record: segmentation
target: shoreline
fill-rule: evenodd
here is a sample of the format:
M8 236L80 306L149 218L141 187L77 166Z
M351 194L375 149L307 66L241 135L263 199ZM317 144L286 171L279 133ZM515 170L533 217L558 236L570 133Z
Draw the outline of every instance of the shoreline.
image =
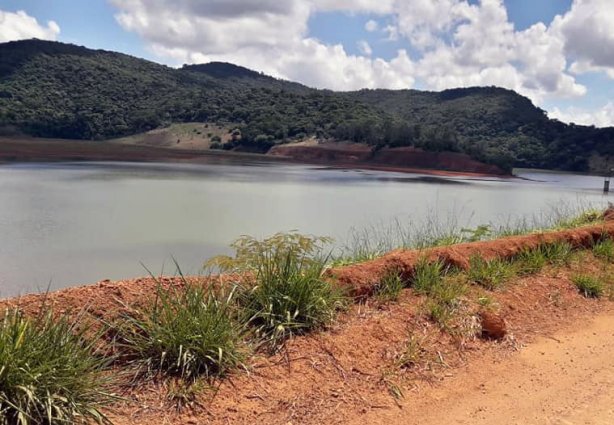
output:
M203 159L211 158L226 159L252 159L289 164L302 164L341 169L353 169L428 175L442 177L462 177L507 179L516 177L512 174L497 174L479 173L467 171L454 171L426 168L404 167L364 162L318 161L300 160L292 158L274 155L212 150L188 150L136 145L130 145L101 141L23 138L0 137L0 164L63 162L82 161L104 161L135 162L202 163Z

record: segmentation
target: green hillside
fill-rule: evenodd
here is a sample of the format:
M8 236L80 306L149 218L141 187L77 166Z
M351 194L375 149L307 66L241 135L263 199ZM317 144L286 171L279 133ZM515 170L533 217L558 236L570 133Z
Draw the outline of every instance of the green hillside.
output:
M428 150L466 152L478 159L505 167L523 166L586 171L590 165L599 166L607 155L614 153L614 128L602 129L567 125L550 119L527 99L512 91L493 87L456 89L437 92L373 90L340 93L309 88L297 83L279 80L239 66L223 63L186 66L176 69L122 54L47 41L30 40L0 44L0 132L4 134L28 134L33 136L101 140L135 134L177 122L212 122L236 129L237 137L216 147L264 152L274 145L313 136L335 140L349 140L375 146L416 146Z

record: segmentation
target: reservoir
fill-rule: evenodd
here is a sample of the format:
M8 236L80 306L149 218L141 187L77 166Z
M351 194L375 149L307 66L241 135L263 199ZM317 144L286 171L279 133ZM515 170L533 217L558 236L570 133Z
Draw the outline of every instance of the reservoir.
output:
M213 255L230 253L228 245L240 235L264 237L280 231L295 231L334 238L339 249L367 229L393 229L390 224L397 226L432 226L435 222L460 227L474 227L481 224L499 225L524 220L539 220L552 211L581 205L606 206L608 198L602 194L602 177L519 170L515 179L444 177L365 170L333 169L319 166L273 163L257 160L215 158L203 164L100 162L13 164L0 166L0 298L99 281L144 276L149 272L175 274L174 257L185 274L199 274L204 261Z

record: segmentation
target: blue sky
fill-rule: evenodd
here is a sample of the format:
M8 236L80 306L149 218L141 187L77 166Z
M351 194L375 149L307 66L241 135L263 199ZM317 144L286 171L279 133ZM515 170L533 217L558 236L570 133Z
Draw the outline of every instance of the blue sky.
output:
M12 19L17 30L0 32L0 41L35 36L122 52L175 66L185 62L203 62L211 60L226 60L313 86L344 90L366 87L411 88L438 90L455 86L498 85L517 90L559 119L601 125L614 125L614 52L614 19L614 2L606 0L479 0L286 0L282 4L277 0L175 0L0 0L0 13L5 13L5 23ZM33 29L30 34L14 14L21 10L47 32L42 37ZM48 26L49 20L58 25L59 33Z

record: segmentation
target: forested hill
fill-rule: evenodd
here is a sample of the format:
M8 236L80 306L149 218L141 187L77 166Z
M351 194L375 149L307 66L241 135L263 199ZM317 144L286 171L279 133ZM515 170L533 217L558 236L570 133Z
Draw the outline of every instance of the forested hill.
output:
M372 90L345 92L312 89L297 83L281 80L232 64L218 63L186 66L176 69L122 54L49 41L29 40L0 44L0 132L7 134L26 133L34 136L101 140L139 133L175 122L217 122L235 130L240 136L218 147L265 152L275 144L292 142L310 136L331 140L348 140L371 145L376 149L383 146L416 146L426 150L466 152L477 159L504 167L517 166L581 170L603 166L603 159L614 152L614 128L601 129L564 124L547 118L544 112L513 91L492 87L456 89L439 92Z

